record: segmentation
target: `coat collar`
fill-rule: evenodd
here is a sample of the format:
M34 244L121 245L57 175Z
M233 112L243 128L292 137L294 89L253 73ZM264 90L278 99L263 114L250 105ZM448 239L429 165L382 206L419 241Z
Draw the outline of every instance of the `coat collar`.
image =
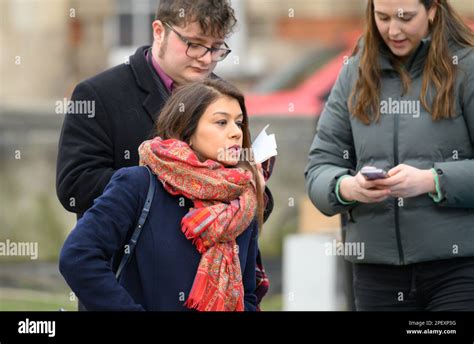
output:
M129 56L130 65L137 83L138 87L145 91L148 95L142 104L148 114L154 123L155 123L158 114L169 95L164 86L160 84L161 80L156 80L154 75L145 57L145 51L151 47L149 46L142 46L137 49L134 55Z
M422 39L420 44L413 54L409 57L405 66L412 77L415 77L423 72L424 65L428 54L431 43L431 35L430 35L423 39ZM384 46L379 54L378 59L379 69L383 72L394 72L395 70L390 61L390 53L388 47ZM463 46L452 39L448 39L448 50L454 55L458 56L459 60L465 57L473 48ZM358 47L358 51L354 57L358 64L360 60L365 43L364 37L362 36L357 43Z
M418 73L422 72L423 66L428 53L431 42L431 36L429 36L423 39L422 39L419 45L411 55L407 58L405 65L406 70L413 76ZM395 71L395 69L390 61L390 53L388 47L384 46L379 56L379 66L382 71Z
M148 95L142 104L148 114L155 124L158 115L167 99L168 99L170 95L166 89L166 88L147 61L145 57L145 51L151 47L149 46L141 46L136 51L134 55L131 55L129 59L130 65L137 83L138 87L145 91ZM219 77L213 73L208 78L215 79L219 79Z

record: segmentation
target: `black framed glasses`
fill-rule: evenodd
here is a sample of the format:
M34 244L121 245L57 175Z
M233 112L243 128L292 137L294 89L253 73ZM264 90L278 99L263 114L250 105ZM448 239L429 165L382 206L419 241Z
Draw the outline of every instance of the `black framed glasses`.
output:
M213 62L218 62L223 60L230 54L231 50L225 42L223 43L226 48L216 48L212 47L210 48L198 43L194 43L185 38L170 25L166 21L164 24L177 35L180 39L182 41L187 45L186 55L189 57L198 59L204 56L209 52L211 53L211 58Z

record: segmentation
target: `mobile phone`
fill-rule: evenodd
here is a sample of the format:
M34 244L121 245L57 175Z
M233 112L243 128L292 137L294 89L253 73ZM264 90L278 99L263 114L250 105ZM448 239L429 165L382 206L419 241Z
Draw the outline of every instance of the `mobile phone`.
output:
M360 171L363 176L368 180L374 180L378 179L385 178L387 177L387 173L385 170L371 166L364 166Z

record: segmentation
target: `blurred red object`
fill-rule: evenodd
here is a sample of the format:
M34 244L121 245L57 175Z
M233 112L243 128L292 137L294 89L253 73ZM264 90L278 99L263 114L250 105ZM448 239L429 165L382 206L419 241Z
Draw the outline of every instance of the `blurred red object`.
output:
M252 91L246 93L246 106L250 116L274 116L299 117L316 116L320 114L345 60L351 55L353 47L361 33L357 31L343 36L338 44L320 49L310 53L300 61L276 73L264 80Z
M298 117L319 116L342 67L345 60L350 56L355 45L362 32L358 30L342 35L338 44L314 51L297 63L295 63L280 71L276 71L269 78L264 80L252 91L246 93L246 105L249 116L265 116ZM474 21L467 21L468 26L474 31Z

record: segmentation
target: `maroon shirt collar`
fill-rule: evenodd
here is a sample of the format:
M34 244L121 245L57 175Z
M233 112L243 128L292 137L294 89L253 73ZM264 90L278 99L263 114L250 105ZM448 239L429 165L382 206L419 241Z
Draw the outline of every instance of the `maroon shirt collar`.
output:
M152 64L155 70L165 86L168 92L171 93L175 86L174 82L163 70L159 65L157 61L154 58L152 54L151 57ZM145 54L151 54L151 50L147 50Z

